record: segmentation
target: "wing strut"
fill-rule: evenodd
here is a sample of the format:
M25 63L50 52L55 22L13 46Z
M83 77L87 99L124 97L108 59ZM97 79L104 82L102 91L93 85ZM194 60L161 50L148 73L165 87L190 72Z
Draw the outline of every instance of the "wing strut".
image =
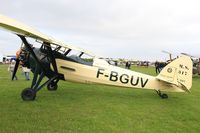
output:
M56 74L58 74L57 64L56 65L55 56L53 55L53 52L52 49L49 43L46 43L44 42L46 45L44 45L47 48L48 54L51 60L54 71ZM47 45L47 46L46 46Z
M47 75L47 71L43 65L41 63L35 54L30 44L29 44L24 36L18 35L20 37L26 48L30 53L33 57L38 65L40 66L42 70L45 74L46 75Z
M35 99L36 95L36 93L46 85L47 85L48 90L54 91L52 90L57 90L57 84L59 80L63 78L61 74L58 73L57 65L56 64L55 57L49 43L43 43L47 45L43 45L40 50L44 49L46 50L46 54L45 57L41 58L40 57L40 53L35 52L24 36L18 35L21 39L24 44L27 51L28 51L35 62L35 67L31 70L34 71L34 76L32 82L31 88L27 88L22 91L21 96L23 100L27 101L31 101ZM50 67L48 68L47 69L44 63L42 63L42 61L44 58L49 59L50 57L50 63L52 63L53 69L54 71L51 70ZM42 82L42 81L46 75L49 78L44 82ZM37 56L36 54L38 54L38 58ZM30 61L30 56L29 59Z

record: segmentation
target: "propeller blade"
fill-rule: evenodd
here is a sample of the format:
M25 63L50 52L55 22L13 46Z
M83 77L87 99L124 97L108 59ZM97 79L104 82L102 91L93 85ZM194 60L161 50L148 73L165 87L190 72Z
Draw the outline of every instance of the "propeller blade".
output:
M15 67L14 66L14 71L12 76L12 80L13 80L16 74L19 64L20 61L17 57Z

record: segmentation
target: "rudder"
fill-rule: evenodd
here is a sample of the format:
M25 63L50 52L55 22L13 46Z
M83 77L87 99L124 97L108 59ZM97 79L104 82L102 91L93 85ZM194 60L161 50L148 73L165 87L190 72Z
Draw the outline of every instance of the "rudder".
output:
M163 69L160 73L156 78L159 80L164 81L169 83L174 84L181 88L181 89L185 91L189 91L192 86L192 62L191 58L185 55L182 55L182 56L178 58L170 63L165 67Z

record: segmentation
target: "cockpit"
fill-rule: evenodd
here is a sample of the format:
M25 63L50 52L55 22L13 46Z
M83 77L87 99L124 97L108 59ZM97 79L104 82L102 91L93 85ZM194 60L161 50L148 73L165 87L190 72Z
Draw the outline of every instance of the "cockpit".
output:
M75 50L64 48L60 46L58 46L53 49L55 57L61 59L70 61L86 65L91 66L104 66L104 67L109 65L109 64L106 60L100 59L97 57L93 55L90 55L87 53L82 52Z

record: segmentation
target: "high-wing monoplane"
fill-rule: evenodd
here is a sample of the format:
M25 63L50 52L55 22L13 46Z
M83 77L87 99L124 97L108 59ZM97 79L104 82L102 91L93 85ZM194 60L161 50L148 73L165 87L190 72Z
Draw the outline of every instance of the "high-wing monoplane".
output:
M168 95L161 92L190 92L190 88L192 87L192 62L190 57L183 55L178 58L170 63L162 70L158 76L152 76L140 73L125 69L115 66L109 64L106 60L102 59L90 52L74 46L64 43L42 33L13 19L0 15L0 27L9 31L17 35L22 41L24 46L22 48L20 55L17 59L13 75L13 78L16 73L20 61L30 68L34 75L31 86L23 90L21 94L22 99L26 101L34 100L37 92L45 86L47 86L48 90L57 90L59 80L64 80L76 82L87 83L91 83L102 84L125 87L156 90L156 91L161 98L168 98ZM28 38L32 38L42 45L38 48L37 48L29 42ZM72 51L78 51L79 54L74 55ZM92 58L82 58L87 55ZM45 79L47 81L42 81Z

